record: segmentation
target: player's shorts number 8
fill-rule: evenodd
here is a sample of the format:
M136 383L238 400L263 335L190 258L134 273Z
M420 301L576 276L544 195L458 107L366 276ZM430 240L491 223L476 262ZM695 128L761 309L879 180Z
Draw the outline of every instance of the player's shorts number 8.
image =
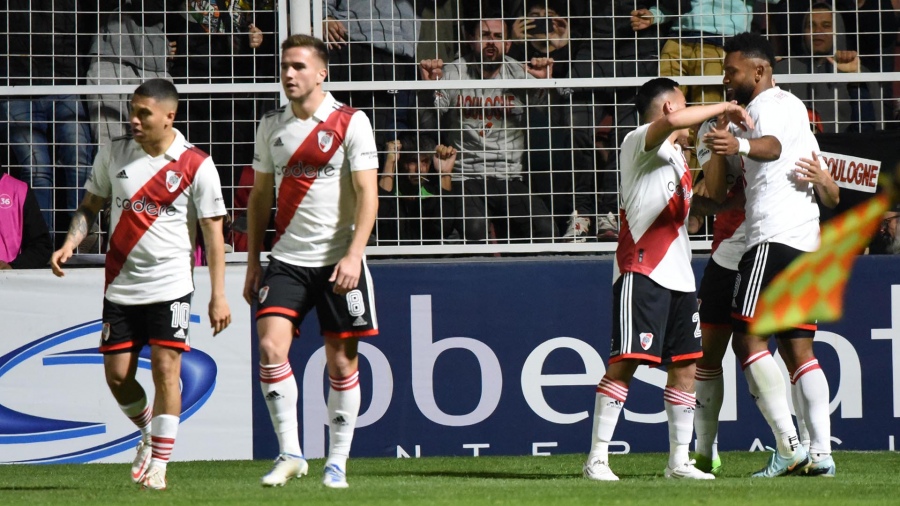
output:
M365 312L365 305L363 296L360 290L353 290L347 293L346 298L348 306L349 314L354 317L363 315Z
M190 318L190 304L185 302L174 302L170 307L172 313L171 328L179 328L188 329Z

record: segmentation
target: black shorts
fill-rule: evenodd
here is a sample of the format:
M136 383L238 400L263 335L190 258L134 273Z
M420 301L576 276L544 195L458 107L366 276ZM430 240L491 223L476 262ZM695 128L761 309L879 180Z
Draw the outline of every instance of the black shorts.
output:
M292 265L271 257L260 286L256 318L279 316L289 319L298 331L301 323L308 312L315 306L319 320L321 334L327 337L354 338L378 335L378 329L371 278L364 259L357 288L343 295L338 295L333 292L334 283L328 281L334 270L334 266L318 267L305 267Z
M662 287L645 275L634 273L625 273L613 284L613 325L611 349L609 362L613 363L623 359L636 359L651 365L661 365L679 361L696 359L702 356L701 340L696 292L678 292Z
M736 282L737 286L732 304L732 317L735 332L748 333L749 325L754 321L756 306L761 294L775 276L787 268L794 260L805 252L780 243L770 242L764 242L749 249L743 256L739 265L739 274ZM816 322L800 325L792 329L779 333L776 337L787 338L813 338L817 328Z
M102 319L103 323L99 351L105 354L139 350L148 344L190 352L189 335L189 326L191 315L191 306L192 292L171 301L140 305L122 305L104 299Z
M731 304L735 295L737 272L721 266L711 257L708 262L703 274L698 293L699 315L702 328L732 328Z

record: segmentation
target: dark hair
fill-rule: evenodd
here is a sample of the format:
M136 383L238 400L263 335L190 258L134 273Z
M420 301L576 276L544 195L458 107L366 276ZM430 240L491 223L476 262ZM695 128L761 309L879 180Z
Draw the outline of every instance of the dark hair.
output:
M664 94L672 91L678 88L678 83L670 78L662 77L649 80L640 87L635 99L635 106L642 118L648 115L650 107L656 98Z
M566 17L568 13L568 8L567 4L568 2L560 0L527 0L525 8L526 12L536 5L545 9L551 9L556 12L557 15L561 17Z
M298 47L304 47L312 49L323 62L327 66L329 59L327 46L325 44L322 40L305 34L294 34L285 39L281 45L282 53L288 49Z
M437 144L435 140L430 136L423 134L416 135L412 134L400 137L400 141L402 146L398 161L401 166L411 163L418 163L420 156L425 155L432 155L435 151Z
M134 95L151 98L157 101L166 100L172 100L177 104L179 99L179 95L175 86L173 83L164 79L157 78L148 80L143 83L134 91Z
M766 60L773 68L775 64L775 59L774 48L766 38L761 35L749 32L745 32L736 35L725 41L724 49L726 53L737 52L741 52L744 57L751 58L757 58Z
M482 22L486 20L501 20L503 23L504 34L509 31L508 21L504 16L501 8L491 8L485 7L479 16L472 16L462 21L461 26L463 30L463 38L475 38L478 34Z

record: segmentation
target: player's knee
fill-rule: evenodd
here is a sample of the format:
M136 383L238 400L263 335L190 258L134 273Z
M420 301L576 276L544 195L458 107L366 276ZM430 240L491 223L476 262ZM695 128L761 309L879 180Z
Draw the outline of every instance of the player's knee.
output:
M281 364L287 360L287 354L289 347L286 348L280 344L280 340L271 334L268 333L260 335L259 343L260 362L267 365L274 364Z

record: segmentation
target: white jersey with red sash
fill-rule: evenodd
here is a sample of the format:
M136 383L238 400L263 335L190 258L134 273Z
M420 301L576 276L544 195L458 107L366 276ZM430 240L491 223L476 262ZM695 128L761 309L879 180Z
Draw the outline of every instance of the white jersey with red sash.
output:
M211 158L205 153L187 143L182 134L175 129L175 140L165 153L152 158L129 136L118 138L103 146L95 159L91 176L85 186L86 191L111 201L111 232L106 262L106 299L118 304L135 305L169 301L193 292L192 263L193 240L197 226L197 219L226 215L219 177Z
M351 172L378 169L377 148L370 123L366 115L337 101L327 92L325 98L313 115L305 121L295 117L289 105L272 111L263 118L258 128L253 166L256 171L275 174L277 208L275 217L276 241L272 249L272 256L289 264L308 267L321 267L335 264L345 255L351 241L356 214L356 194L353 186Z
M741 258L746 250L746 236L745 213L744 206L723 211L716 214L713 229L713 239L711 247L711 255L718 265L736 272ZM726 197L726 201L736 198L744 192L743 158L739 155L726 156L726 183L729 189ZM698 146L697 157L701 167L710 160L712 153L702 140L704 135L709 132L716 126L717 118L711 118L702 124L697 134ZM729 129L734 136L739 136L739 128L729 123Z
M686 225L692 193L691 173L680 149L666 139L659 147L648 151L644 149L649 124L645 124L628 134L623 141L621 151L620 229L614 268L613 282L624 272L641 273L667 289L689 293L695 290L695 281L690 262L691 254Z

